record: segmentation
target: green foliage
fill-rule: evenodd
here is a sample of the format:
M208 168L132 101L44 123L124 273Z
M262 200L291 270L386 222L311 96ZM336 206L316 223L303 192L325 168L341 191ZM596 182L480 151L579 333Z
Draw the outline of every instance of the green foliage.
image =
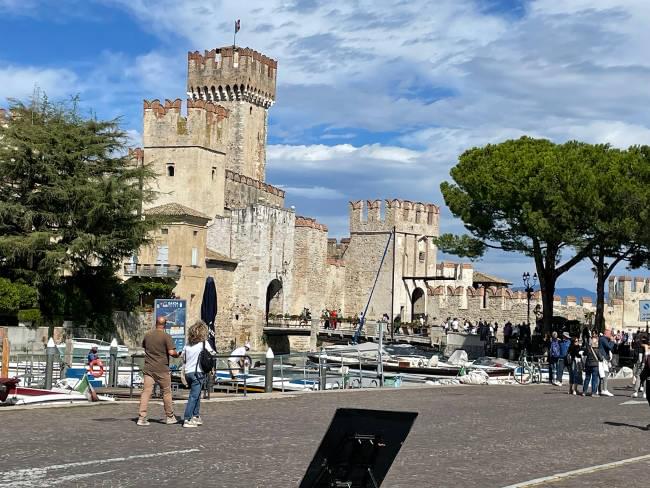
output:
M126 156L125 137L116 120L104 121L80 115L75 102L54 105L44 97L26 105L17 101L11 101L7 123L0 126L0 173L3 177L0 181L0 276L33 284L39 291L39 306L44 317L50 321L60 315L106 327L110 326L110 312L120 288L114 280L101 281L114 275L118 265L124 258L133 254L147 239L147 233L155 223L140 216L141 203L152 198L146 183L152 176L151 169L136 165Z
M461 257L465 257L473 260L483 256L486 250L486 246L484 242L467 235L455 235L447 233L441 235L438 237L433 239L434 243L443 253L452 254Z
M175 297L173 291L177 283L171 278L157 277L132 277L124 283L124 303L123 308L128 310L136 306L152 305L155 299L167 299Z
M545 327L550 330L552 317L553 295L557 278L591 253L592 245L584 240L593 228L596 214L605 205L598 193L596 165L607 155L607 147L574 142L558 145L547 140L524 137L519 139L468 150L461 155L458 163L450 172L455 183L444 182L441 186L442 194L453 215L462 219L472 238L479 240L484 246L523 253L534 258L543 293ZM577 248L578 252L561 265L562 252ZM470 250L477 252L482 250L476 243Z
M30 308L36 306L37 302L37 293L35 288L22 283L14 283L5 278L0 278L0 313L5 314L15 314L19 310L25 308Z
M39 309L27 309L25 310L20 310L17 316L19 321L24 323L28 323L37 324L41 321L41 314Z

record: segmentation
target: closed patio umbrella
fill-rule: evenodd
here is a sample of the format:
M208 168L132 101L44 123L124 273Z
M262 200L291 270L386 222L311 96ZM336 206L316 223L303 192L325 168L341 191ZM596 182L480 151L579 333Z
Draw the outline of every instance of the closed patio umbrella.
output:
M211 347L216 351L215 330L215 324L218 307L217 302L217 294L216 285L212 277L207 277L206 280L202 299L201 310L201 318L208 326L209 332L208 337L208 341Z

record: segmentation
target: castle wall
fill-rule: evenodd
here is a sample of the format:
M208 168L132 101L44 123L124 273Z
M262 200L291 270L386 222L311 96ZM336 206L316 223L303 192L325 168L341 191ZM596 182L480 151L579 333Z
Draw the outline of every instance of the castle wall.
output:
M623 276L611 276L608 282L608 292L611 308L610 313L606 313L605 318L607 326L616 329L620 329L635 330L640 328L645 329L646 325L645 321L640 321L639 300L650 300L650 279L641 277Z
M152 103L145 101L144 120L144 162L152 167L157 176L152 188L157 192L155 201L145 204L146 208L174 202L197 210L211 217L223 214L225 187L225 166L226 160L222 142L223 132L228 130L226 112L224 108L210 103L188 101L188 117L181 116L181 101L166 101L164 107L155 99Z
M289 313L289 298L292 293L293 271L292 257L294 245L294 234L295 216L292 211L263 205L254 205L249 207L230 211L230 218L216 219L208 229L207 246L225 254L226 244L230 250L229 256L239 262L232 274L232 305L230 320L230 329L237 344L250 340L254 349L262 348L262 337L267 305L267 289L274 280L281 283L282 289L276 303L281 313ZM230 236L228 245L223 237L223 228L230 223Z
M279 188L266 184L259 180L256 180L226 169L225 174L225 199L224 203L227 208L243 208L255 203L267 204L271 206L284 207L284 198L285 192Z

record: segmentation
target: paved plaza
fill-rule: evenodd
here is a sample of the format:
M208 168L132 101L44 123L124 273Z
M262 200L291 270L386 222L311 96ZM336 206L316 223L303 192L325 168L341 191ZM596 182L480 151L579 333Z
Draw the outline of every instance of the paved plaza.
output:
M389 487L503 487L507 486L598 487L646 487L650 481L650 432L644 429L650 421L650 409L645 402L631 400L625 382L613 382L615 398L587 398L568 396L562 388L547 386L472 386L324 392L266 398L259 396L239 401L218 400L202 405L203 427L194 430L155 422L148 427L135 427L137 404L127 403L81 407L0 410L3 448L0 452L0 486L25 487L211 486L218 487L293 487L299 483L337 407L347 407L418 411L419 418L382 486ZM151 418L162 417L162 405L151 405ZM590 468L571 477L561 473ZM182 402L175 409L182 414Z

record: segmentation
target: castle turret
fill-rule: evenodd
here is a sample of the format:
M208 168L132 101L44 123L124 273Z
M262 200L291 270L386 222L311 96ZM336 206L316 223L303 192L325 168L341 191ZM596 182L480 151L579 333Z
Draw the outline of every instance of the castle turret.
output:
M227 157L226 168L236 173L261 181L265 180L266 145L268 122L268 110L275 101L277 66L277 61L248 48L240 48L229 46L206 51L202 55L197 51L188 53L188 76L187 87L188 95L195 100L215 101L227 108L231 122L231 129L227 135L226 148Z

